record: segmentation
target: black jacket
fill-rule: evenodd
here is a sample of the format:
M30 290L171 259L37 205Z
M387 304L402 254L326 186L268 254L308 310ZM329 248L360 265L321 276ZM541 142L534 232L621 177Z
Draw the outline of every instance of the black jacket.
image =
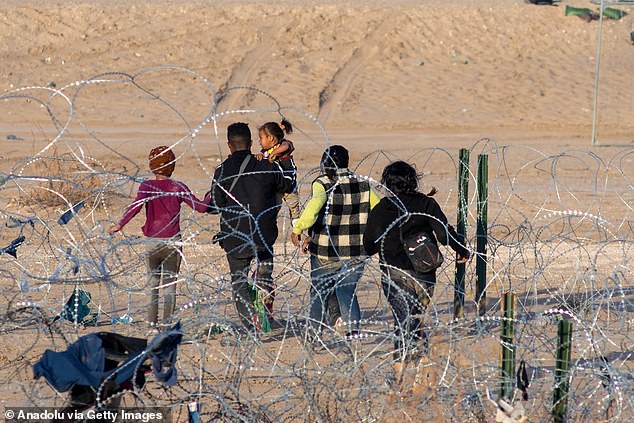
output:
M462 255L466 254L467 250L458 243L458 236L453 227L447 223L447 219L437 202L432 198L420 193L409 193L384 198L371 210L364 234L364 246L369 256L379 252L381 262L406 270L414 270L405 251L401 240L406 237L422 231L427 232L435 242L450 246L453 250ZM433 217L418 215L410 215L407 220L407 213L424 213Z
M280 207L279 194L291 192L295 189L294 178L280 167L278 163L270 163L266 160L258 161L248 150L233 152L215 171L211 189L210 213L220 213L220 233L216 239L228 254L244 257L255 256L256 249L272 251L272 247L278 237L277 218ZM247 156L249 157L246 167L229 193L232 184L239 172L241 166Z

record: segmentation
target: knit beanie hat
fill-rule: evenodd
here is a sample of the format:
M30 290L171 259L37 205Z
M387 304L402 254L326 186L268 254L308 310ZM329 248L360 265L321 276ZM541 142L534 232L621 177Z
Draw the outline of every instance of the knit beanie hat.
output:
M176 158L172 150L165 146L160 146L152 149L149 155L149 164L150 170L155 174L170 177L175 169L175 162Z

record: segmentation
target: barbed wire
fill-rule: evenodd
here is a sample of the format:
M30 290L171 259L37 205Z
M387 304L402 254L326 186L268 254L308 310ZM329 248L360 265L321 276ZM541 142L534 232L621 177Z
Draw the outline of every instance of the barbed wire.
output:
M454 261L447 259L438 272L434 293L423 320L430 348L414 361L404 361L394 346L397 339L389 306L381 290L381 271L377 258L368 258L357 291L362 311L361 321L329 325L313 343L307 331L310 281L309 259L287 242L291 221L282 207L279 220L280 236L274 248L275 309L272 331L255 334L242 329L231 295L231 281L225 254L212 239L219 229L216 216L182 214L182 263L177 281L177 307L173 319L182 323L184 338L176 361L179 374L176 386L165 387L154 379L103 398L99 396L107 381L98 389L99 406L118 398L124 405L170 406L177 422L186 419L188 402L199 402L203 421L392 421L398 419L433 421L488 421L496 414L498 406L488 400L499 396L502 348L513 346L517 363L525 363L530 383L527 400L520 402L530 421L546 421L552 412L559 319L574 324L569 374L568 417L571 421L630 421L634 417L632 348L634 205L634 150L544 152L526 146L501 146L489 138L475 141L469 152L488 155L492 168L488 181L486 313L480 315L475 297L477 190L472 188L467 199L467 247L475 253L466 268L465 316L454 319ZM7 405L65 406L69 396L32 377L32 368L46 349L62 351L81 336L94 332L111 332L151 340L153 327L144 319L149 288L145 260L148 240L128 230L125 237L108 235L107 228L118 220L136 184L148 176L146 165L111 146L84 117L83 100L98 101L103 92L93 88L119 85L144 96L148 107L170 112L180 123L183 132L168 144L179 149L177 164L193 156L203 182L196 181L203 193L210 186L212 171L207 165L208 157L224 158L219 128L237 115L261 124L273 115L292 117L295 128L296 158L309 148L324 149L331 141L317 118L255 87L232 87L219 91L208 79L187 68L157 67L131 74L116 72L100 74L58 88L26 87L0 95L0 108L7 110L28 99L27 112L36 106L45 109L51 127L41 131L43 147L20 160L1 160L0 191L5 205L0 209L2 249L0 256L1 294L7 309L0 312L2 395ZM377 181L385 165L398 158L415 164L424 184L438 188L437 200L452 223L457 219L457 152L434 146L400 156L386 149L369 153L351 167L384 195L388 192ZM202 82L208 104L196 113L198 121L164 95L173 76L188 75ZM298 172L299 192L304 202L310 197L310 184L318 173L318 160ZM222 108L230 94L248 92L255 107ZM87 152L96 144L132 167L125 168ZM507 319L500 310L503 294L514 293L515 316ZM502 325L507 320L516 330L511 344L502 340ZM89 293L89 314L80 318L80 292ZM345 335L358 323L361 329L357 336ZM469 183L474 188L478 176L470 170Z

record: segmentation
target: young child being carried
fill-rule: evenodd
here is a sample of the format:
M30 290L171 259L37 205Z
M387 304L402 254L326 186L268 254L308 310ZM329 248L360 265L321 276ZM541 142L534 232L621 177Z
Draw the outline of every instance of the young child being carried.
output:
M278 162L284 172L285 176L289 176L296 180L297 169L292 154L294 150L293 143L285 138L283 135L292 133L292 125L288 120L282 119L281 123L273 122L267 122L258 128L259 134L259 141L262 148L261 153L256 155L258 160L267 160L272 163ZM299 218L300 214L300 203L297 191L292 193L284 194L283 198L286 202L288 206L292 222Z

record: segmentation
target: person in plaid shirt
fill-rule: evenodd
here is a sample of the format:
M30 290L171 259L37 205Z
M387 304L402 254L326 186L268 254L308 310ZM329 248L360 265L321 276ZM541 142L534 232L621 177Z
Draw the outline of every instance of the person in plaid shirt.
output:
M356 336L359 331L360 310L356 294L356 285L363 271L366 253L363 244L363 234L370 211L380 200L371 188L369 182L349 170L349 153L343 146L333 145L326 149L321 160L321 175L312 183L312 195L299 218L293 225L292 241L296 247L302 243L302 252L311 254L310 326L313 336L320 334L324 324L329 303L336 303L342 318L349 328L348 336ZM307 230L309 235L302 242L301 236ZM330 315L332 324L335 316Z

